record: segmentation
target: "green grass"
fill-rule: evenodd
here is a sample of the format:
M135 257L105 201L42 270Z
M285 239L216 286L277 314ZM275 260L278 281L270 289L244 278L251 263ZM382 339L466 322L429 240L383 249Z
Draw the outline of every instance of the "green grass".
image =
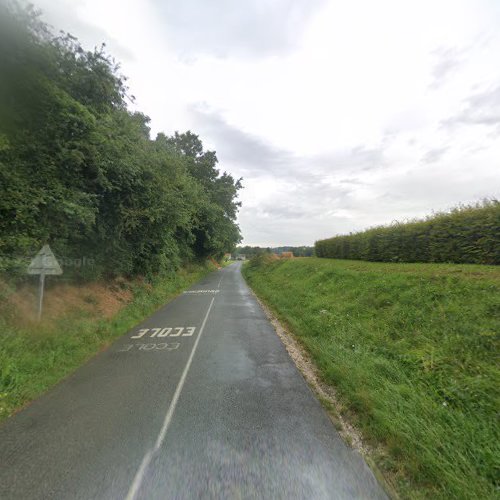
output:
M498 469L500 457L498 423L499 400L498 337L500 330L500 268L492 266L439 264L397 264L310 258L274 262L261 258L245 266L244 273L253 290L275 311L311 354L324 380L337 388L342 403L368 443L374 446L374 460L386 478L404 498L480 499L499 498Z
M36 329L16 326L12 319L7 314L0 318L0 421L9 416L71 373L99 351L152 313L162 305L214 268L208 266L194 265L166 278L158 279L152 286L136 284L133 289L134 297L133 301L124 307L111 319L96 318L87 312L75 310L49 323L41 323Z

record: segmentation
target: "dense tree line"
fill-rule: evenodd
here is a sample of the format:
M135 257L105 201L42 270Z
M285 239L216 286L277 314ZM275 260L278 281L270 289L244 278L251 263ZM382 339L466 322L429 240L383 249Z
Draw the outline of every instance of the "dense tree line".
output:
M320 257L389 262L444 262L455 263L500 264L500 202L496 200L489 200L476 205L459 207L448 213L439 213L425 219L406 223L396 223L389 226L376 227L359 233L339 236L328 239L317 241L315 245L316 255Z
M110 274L146 274L174 268L184 261L209 256L218 257L231 250L240 240L239 228L235 222L238 208L237 195L242 183L228 174L218 172L216 152L205 150L198 136L189 132L168 137L162 134L151 140L148 116L129 110L126 80L120 73L118 66L102 47L86 52L70 34L54 35L32 8L21 7L14 1L0 0L0 252L3 257L0 268L15 273L16 261L5 257L33 254L45 241L49 243L57 255L69 258L91 257L95 265L84 271L92 277Z

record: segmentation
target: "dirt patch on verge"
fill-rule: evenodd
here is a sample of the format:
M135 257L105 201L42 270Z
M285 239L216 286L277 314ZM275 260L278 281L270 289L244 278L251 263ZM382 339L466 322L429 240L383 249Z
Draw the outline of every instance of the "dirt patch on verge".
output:
M130 285L121 278L107 283L97 282L78 285L66 283L49 284L44 293L43 316L43 323L49 323L69 314L80 313L86 314L107 319L112 318L121 308L132 300L133 296ZM0 290L3 300L0 312L9 314L13 323L19 326L30 326L37 321L36 317L37 301L37 283L25 284L16 289L0 281Z

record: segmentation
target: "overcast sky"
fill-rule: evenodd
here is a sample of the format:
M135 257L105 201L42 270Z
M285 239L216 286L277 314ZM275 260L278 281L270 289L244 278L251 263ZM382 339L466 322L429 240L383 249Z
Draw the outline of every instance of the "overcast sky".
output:
M136 98L135 107L151 117L153 138L157 132L192 131L199 134L206 146L217 151L221 169L244 179L239 220L245 244L266 246L313 244L315 240L376 225L426 214L500 194L500 1L496 0L129 0L33 0L52 26L75 34L87 49L104 42L129 78L130 91Z

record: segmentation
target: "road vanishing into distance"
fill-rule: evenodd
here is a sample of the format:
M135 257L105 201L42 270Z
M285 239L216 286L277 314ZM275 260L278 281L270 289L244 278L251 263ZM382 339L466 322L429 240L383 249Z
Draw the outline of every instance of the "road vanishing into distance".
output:
M0 495L1 499L236 499L382 499L386 496L360 455L343 444L326 413L296 368L267 318L241 276L239 262L212 273L123 336L46 394L0 426Z

